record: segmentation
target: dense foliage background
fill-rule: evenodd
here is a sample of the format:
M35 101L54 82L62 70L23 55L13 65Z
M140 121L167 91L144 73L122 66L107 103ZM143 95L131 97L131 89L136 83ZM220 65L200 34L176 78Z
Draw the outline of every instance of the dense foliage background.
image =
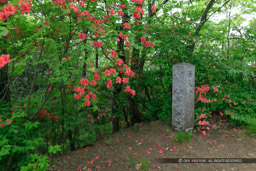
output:
M230 123L237 126L248 126L255 134L256 124L256 56L256 19L251 17L256 11L255 0L189 0L185 1L165 0L49 0L0 0L0 137L0 169L5 170L46 170L49 165L49 157L91 145L98 139L137 123L171 119L172 99L172 66L177 63L186 62L196 65L196 96L195 117L198 128L203 134L207 134L207 119L215 115L229 119Z

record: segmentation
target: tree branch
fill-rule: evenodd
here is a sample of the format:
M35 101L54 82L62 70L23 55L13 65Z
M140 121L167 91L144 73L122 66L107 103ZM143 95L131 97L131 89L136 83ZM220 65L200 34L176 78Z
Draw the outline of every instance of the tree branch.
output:
M207 21L211 16L222 8L231 1L229 0L227 1L219 8L209 15L209 17L205 20Z
M199 33L201 29L207 20L207 15L210 9L213 5L215 2L215 0L211 0L208 4L203 14L200 22L198 27L197 28L195 33L194 36L198 36Z
M156 0L153 0L152 4L149 4L150 7L149 12L149 17L153 17L153 16L157 14L155 13L153 13L151 9L152 5L154 5L155 1ZM160 4L162 5L166 4L168 1L169 0L165 0ZM157 12L161 9L157 8L156 11Z
M112 62L114 61L106 55L108 54L105 53L103 48L101 47L100 47L105 57Z
M51 84L48 84L48 85L44 94L44 97L43 102L38 109L29 119L32 120L34 116L38 113L40 113L38 112L42 109L46 102L51 92L47 93L48 92L48 88L49 88ZM53 90L53 87L52 88Z
M38 61L38 64L37 64L33 79L32 85L30 91L28 99L27 111L28 119L29 117L29 110L30 104L31 96L33 92L33 90L35 83L37 75L37 73L39 69L40 63L40 59L41 59L44 47L44 38L43 40L41 50Z

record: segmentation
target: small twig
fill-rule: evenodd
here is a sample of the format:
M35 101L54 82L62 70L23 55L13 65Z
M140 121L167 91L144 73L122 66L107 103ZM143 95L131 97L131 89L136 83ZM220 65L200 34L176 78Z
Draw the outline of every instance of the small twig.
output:
M42 56L44 45L44 38L43 40L41 49L40 54L36 68L36 70L34 74L32 85L30 91L28 99L27 111L28 119L29 117L29 110L30 104L31 96L33 92L33 89L35 84L37 73L39 69L40 64L40 60Z
M44 94L44 98L42 103L36 112L33 114L32 115L29 119L32 120L35 115L42 109L46 102L50 94L53 89L53 86L52 89L49 93L47 93L49 88L51 84L48 84L48 85Z

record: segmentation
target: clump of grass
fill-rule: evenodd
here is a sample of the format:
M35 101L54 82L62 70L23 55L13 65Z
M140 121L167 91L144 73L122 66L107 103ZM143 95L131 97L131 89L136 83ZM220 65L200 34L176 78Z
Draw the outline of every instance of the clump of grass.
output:
M132 167L135 167L135 161L132 155L129 155L129 161Z
M108 140L107 141L106 139L105 144L110 145L112 144L112 142Z
M168 133L169 133L170 130L168 128L165 130L167 134Z
M137 132L138 131L138 127L136 126L137 125L133 126L133 131Z
M193 133L191 130L190 132L186 132L186 136L189 142L191 142L192 137Z
M176 133L175 138L176 136L175 141L178 143L182 143L186 140L190 142L191 142L192 136L193 135L192 131L188 132L180 132Z
M256 123L252 122L254 123L251 123L245 127L245 132L248 136L252 137L256 137Z
M184 142L185 134L184 132L178 132L175 137L177 138L175 139L177 143L183 143Z
M147 160L145 159L139 163L141 163L141 167L143 171L144 169L146 171L147 170L149 166Z

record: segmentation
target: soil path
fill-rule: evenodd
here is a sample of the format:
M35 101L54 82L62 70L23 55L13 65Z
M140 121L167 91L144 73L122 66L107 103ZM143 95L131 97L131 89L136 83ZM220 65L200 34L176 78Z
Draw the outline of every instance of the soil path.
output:
M175 140L175 135L173 131L167 131L171 128L166 122L158 121L153 122L142 125L142 124L121 131L97 142L91 147L75 151L68 154L67 156L58 158L53 161L49 171L78 171L89 170L93 171L97 170L112 171L130 171L143 170L143 163L148 166L148 171L155 171L159 170L168 171L256 171L256 163L246 164L248 163L193 163L161 163L155 159L162 158L256 158L256 138L251 138L244 134L244 131L238 128L231 128L226 124L222 124L219 128L214 124L210 125L209 135L203 135L200 131L195 131L191 140L191 142L185 141L179 145Z

